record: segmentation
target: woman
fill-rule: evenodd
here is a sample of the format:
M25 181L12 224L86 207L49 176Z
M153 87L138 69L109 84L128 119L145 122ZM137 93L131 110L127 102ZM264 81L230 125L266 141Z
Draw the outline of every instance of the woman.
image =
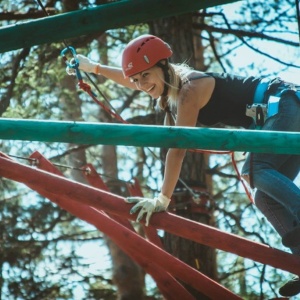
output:
M197 122L207 126L212 126L217 123L233 126L248 128L253 128L253 124L265 130L300 132L300 102L296 88L293 84L286 83L278 78L271 80L253 77L244 77L227 74L205 73L194 70L185 65L176 65L169 62L172 52L168 44L155 36L149 35L143 35L131 41L125 48L122 58L122 68L116 68L94 63L85 57L78 55L79 69L104 76L126 87L143 91L158 100L158 106L169 115L172 108L176 108L176 126L182 126L195 127ZM300 190L293 182L299 172L300 162L300 155L284 155L255 153L248 156L242 171L243 176L257 191L255 197L255 203L281 236L284 245L291 248L292 253L300 255L300 209ZM148 225L152 213L166 210L178 179L186 150L172 148L167 152L163 182L159 195L153 199L141 198L128 198L128 202L137 203L130 211L134 213L139 210L137 222L146 214L146 225ZM280 293L285 296L291 296L300 292L300 281L298 277L280 289ZM267 104L271 96L273 101L272 106Z

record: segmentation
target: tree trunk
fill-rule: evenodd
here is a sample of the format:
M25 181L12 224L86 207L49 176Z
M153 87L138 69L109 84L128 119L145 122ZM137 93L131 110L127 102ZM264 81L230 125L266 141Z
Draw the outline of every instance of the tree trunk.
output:
M208 155L200 153L195 153L187 152L182 168L180 178L173 195L170 210L179 215L186 218L209 225L213 225L213 202L210 196L210 191L208 190L211 185L206 175L205 171L208 165ZM174 53L172 58L172 62L177 63L186 62L193 67L204 67L204 61L202 48L200 44L195 45L196 40L199 44L199 39L195 40L192 26L192 14L187 14L181 16L158 20L150 24L150 29L151 33L160 37L170 44ZM217 279L216 264L216 257L215 250L206 246L166 233L164 234L164 244L167 251L203 273L213 279ZM206 296L191 288L187 287L196 299L208 299ZM199 194L200 201L195 202L188 188L192 188L194 192ZM163 158L166 155L162 154Z
M144 299L144 289L145 285L144 278L144 273L138 264L137 264L126 254L112 241L107 237L105 237L109 249L112 261L113 277L113 281L117 288L118 300ZM115 146L102 146L102 153L103 161L102 159L103 172L111 178L117 178L118 174L117 165L117 158ZM120 195L125 194L120 185L120 181L114 180L107 180L107 185L109 186L109 190L113 193Z
M113 274L113 281L117 288L118 300L135 299L139 300L144 299L144 289L145 285L144 278L145 274L141 267L137 264L126 254L112 241L107 236L105 239L111 255ZM120 195L124 194L124 188L127 187L121 185L121 181L117 181L118 175L117 157L116 146L104 145L102 148L102 162L103 172L109 179L105 181L111 192ZM112 118L101 108L99 116L99 120L102 122L108 123L112 122ZM102 61L107 64L103 55L102 57ZM105 38L105 34L101 38L103 42Z
M61 102L64 107L63 109L65 113L64 118L66 120L79 121L83 120L82 116L81 107L81 101L78 95L76 85L76 81L75 77L66 75L61 82L62 87L62 91L69 91L62 94L60 98ZM79 182L86 183L86 180L82 174L82 172L80 172L76 169L81 167L87 163L86 160L85 150L81 149L70 153L68 157L68 164L75 169L71 169L70 173L74 180ZM73 147L77 145L69 144L68 147L70 149L75 148Z
M107 237L106 238L106 242L110 252L112 260L113 276L113 281L117 288L118 300L135 299L139 300L144 298L144 272L138 265ZM64 94L62 101L66 109L65 119L70 120L82 120L81 107L81 101L77 93L74 78L73 76L66 76L62 83L63 87L63 91L65 87L71 94ZM103 146L101 154L103 171L109 178L117 178L118 176L116 146ZM69 165L76 167L76 168L86 164L86 157L84 149L73 153L69 157ZM122 189L118 184L118 180L109 180L107 183L111 192L121 195L122 193ZM78 9L78 1L63 0L65 11L67 11ZM86 183L86 180L81 172L71 170L72 176L76 181ZM110 122L112 121L109 115L102 110L100 110L99 119L102 122ZM106 39L105 35L101 35L101 40ZM102 60L105 64L105 58L103 55Z

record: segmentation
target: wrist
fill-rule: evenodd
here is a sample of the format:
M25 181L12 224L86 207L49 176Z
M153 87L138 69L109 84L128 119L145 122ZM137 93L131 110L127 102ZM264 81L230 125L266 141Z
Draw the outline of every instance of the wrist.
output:
M158 198L164 205L165 206L167 207L169 204L171 200L170 198L165 195L161 193L159 193L158 196Z
M100 64L96 64L95 68L94 73L98 75L101 75L101 70L100 72L101 66Z

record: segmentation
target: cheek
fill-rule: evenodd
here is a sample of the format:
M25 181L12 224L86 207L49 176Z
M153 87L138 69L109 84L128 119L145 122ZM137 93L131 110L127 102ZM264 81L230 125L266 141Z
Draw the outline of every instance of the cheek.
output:
M138 83L134 82L134 84L137 90L140 90L140 87Z
M155 79L154 76L152 82L156 84L158 86L164 86L164 80L160 77L162 76L155 76Z
M159 86L163 91L165 84L166 83L162 80L160 80Z

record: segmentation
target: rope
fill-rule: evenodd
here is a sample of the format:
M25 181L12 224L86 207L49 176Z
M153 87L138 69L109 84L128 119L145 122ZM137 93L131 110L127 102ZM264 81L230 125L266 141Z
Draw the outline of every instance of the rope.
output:
M234 152L231 152L231 157L233 166L238 176L238 178L242 184L246 193L246 194L251 202L253 203L251 204L254 204L254 200L252 195L247 186L245 182L240 174L239 170L238 170L234 156Z
M233 151L220 151L208 150L194 149L189 150L192 152L196 152L212 154L230 154L233 167L237 175L238 179L242 184L246 194L252 204L254 204L254 200L251 192L247 186L239 171L235 160L234 153Z
M106 102L110 107L109 109L105 104L98 100L95 93L92 90L90 85L83 81L82 77L79 70L79 65L78 61L76 57L76 52L74 48L69 46L63 39L63 42L66 47L62 52L64 61L68 64L67 59L64 54L68 49L72 54L75 61L75 64L69 66L74 68L76 72L76 75L78 79L78 86L91 97L96 104L97 104L114 118L122 123L127 124L131 124L123 119L116 111L112 106L106 96L104 95L93 81L89 75L85 71L84 73L96 89L99 94L103 97ZM254 202L252 196L244 182L240 174L235 161L234 156L234 152L230 151L217 151L209 150L193 149L188 150L192 152L197 152L213 154L231 154L232 163L235 170L238 176L238 178L241 182L243 186L248 197L253 204ZM198 195L179 177L178 181L179 180L183 185L192 195L193 199L197 199ZM46 16L49 16L44 6L40 0L36 0L42 9ZM161 161L161 162L165 167L165 163L161 159L157 157L153 151L147 148L152 155L157 159Z
M89 174L91 170L87 167L86 166L80 167L76 167L69 165L61 164L53 162L51 162L52 165L62 169L67 169L75 171L84 172L88 174ZM28 161L29 165L35 167L39 165L39 160L35 158L34 158L19 156L11 154L6 154L10 157L15 158L20 160L24 160ZM127 184L133 182L130 180L123 180L116 177L110 176L102 173L96 172L96 174L102 177L103 177L114 180L121 183ZM150 188L144 186L144 188ZM51 160L51 159L52 158L48 159Z
M116 119L122 123L129 124L129 122L128 122L121 117L117 112L114 112L105 105L100 101L97 99L96 95L92 92L91 87L90 85L84 82L82 81L84 80L79 80L78 85L81 89L87 93L94 101L96 103L100 106L107 112Z
M214 154L230 154L233 166L237 174L239 180L242 184L246 193L246 194L251 202L254 203L254 201L251 193L247 187L242 177L241 176L236 164L233 151L219 151L209 150L193 149L189 149L190 152ZM116 112L114 112L97 99L96 95L91 91L91 86L86 83L84 83L80 76L78 79L79 83L78 84L81 89L90 95L92 99L106 111L116 119L120 121L121 123L130 124L130 123L126 121ZM192 195L195 200L196 198L197 200L198 196L179 176L179 180L183 185ZM149 152L165 166L165 163L159 158L157 156L151 149L147 148Z

